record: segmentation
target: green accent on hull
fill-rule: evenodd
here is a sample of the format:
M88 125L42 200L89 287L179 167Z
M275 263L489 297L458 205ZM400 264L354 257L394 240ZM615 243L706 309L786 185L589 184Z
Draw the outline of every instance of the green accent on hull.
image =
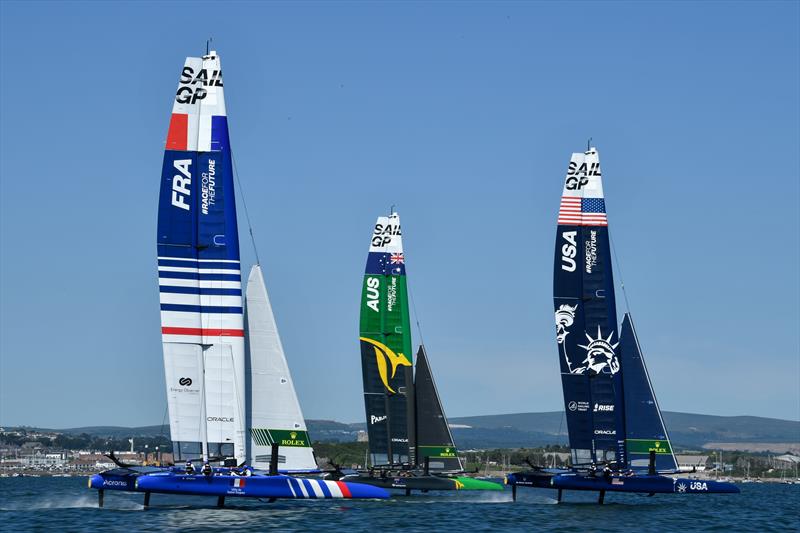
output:
M639 439L626 439L626 445L629 453L644 454L649 454L650 451L654 451L658 454L671 454L672 452L669 441L665 440Z
M418 446L418 453L421 460L425 457L438 458L457 458L457 449L453 446Z
M463 485L459 490L483 490L504 491L504 486L498 483L462 476L460 477L454 478Z
M262 446L270 446L275 443L282 447L311 447L310 440L307 431L297 430L263 429L257 428L251 428L251 434L256 443Z

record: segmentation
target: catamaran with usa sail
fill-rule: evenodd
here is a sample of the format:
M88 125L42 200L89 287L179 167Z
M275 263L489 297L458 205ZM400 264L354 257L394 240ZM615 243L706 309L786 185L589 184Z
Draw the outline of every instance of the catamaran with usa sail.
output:
M572 154L564 183L558 216L554 264L554 306L556 337L571 455L570 470L536 469L508 475L506 481L511 485L515 498L517 486L557 489L560 502L564 490L596 491L602 504L606 492L671 493L738 493L739 489L731 483L672 477L679 469L650 380L630 312L625 313L620 331L618 327L607 218L599 157L597 149L588 147L586 152Z
M343 479L388 488L404 490L408 494L413 490L502 490L502 485L465 476L463 466L447 422L424 345L419 346L414 373L406 266L399 215L393 211L389 216L380 216L373 228L363 282L360 319L360 349L371 468L355 474L346 475Z
M319 473L271 309L260 265L252 266L243 300L233 169L220 59L214 50L204 56L186 58L175 95L163 162L159 204L157 242L162 344L174 461L182 466L162 467L139 467L118 463L118 468L90 477L89 486L98 490L101 507L105 489L144 492L146 506L152 493L217 496L221 507L226 497L291 498L386 498L389 494L380 488L339 481L294 477L290 473Z

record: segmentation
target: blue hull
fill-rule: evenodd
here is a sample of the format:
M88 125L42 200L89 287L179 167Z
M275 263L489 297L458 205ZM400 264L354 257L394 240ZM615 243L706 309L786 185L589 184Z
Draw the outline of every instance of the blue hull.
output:
M117 469L92 476L89 481L89 487L100 490L115 490L135 492L227 497L278 498L295 499L328 499L335 498L358 499L387 499L390 494L382 488L362 484L278 475L272 476L263 475L243 476L221 475L205 476L201 474L190 475L165 469L156 469L142 472L137 469Z
M694 494L717 493L740 493L739 488L732 483L682 478L676 478L660 475L636 474L628 476L622 475L614 475L607 477L602 475L592 476L579 472L561 471L563 472L530 471L509 474L505 482L513 487L520 486L566 490L625 492L660 494L675 493L690 493Z

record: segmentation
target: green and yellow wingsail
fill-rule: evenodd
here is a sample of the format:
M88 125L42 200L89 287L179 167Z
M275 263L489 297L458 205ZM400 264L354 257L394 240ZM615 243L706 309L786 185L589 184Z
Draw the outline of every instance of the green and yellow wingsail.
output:
M362 289L360 320L360 339L367 426L372 465L397 464L413 462L412 449L408 444L413 442L413 366L404 255L399 217L395 212L389 216L379 217L373 229Z
M360 341L369 447L372 465L408 465L421 468L426 464L431 473L452 481L452 489L483 490L503 490L500 485L464 477L450 477L464 471L449 429L424 348L420 345L414 374L405 263L399 215L393 213L388 216L379 217L373 229L363 283L360 316Z

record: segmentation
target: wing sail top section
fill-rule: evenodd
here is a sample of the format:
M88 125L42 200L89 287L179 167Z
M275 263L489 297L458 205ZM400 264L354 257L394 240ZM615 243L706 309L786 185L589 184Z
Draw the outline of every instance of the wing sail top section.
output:
M435 383L424 346L421 345L417 353L416 369L414 386L416 413L416 459L418 464L422 465L428 456L430 470L449 471L463 471L463 466L459 457Z
M244 382L244 332L239 249L232 166L219 56L214 52L202 58L188 58L181 73L168 134L161 178L157 240L162 339L168 380L193 381L190 388L169 381L167 385L172 434L179 436L176 459L198 455L201 448L212 454L244 456L244 407L242 389ZM176 368L186 369L186 350L201 352L193 376L173 376ZM181 397L199 393L203 399L191 402ZM178 408L190 404L202 406L194 409ZM181 362L173 361L180 354Z
M409 316L404 257L399 216L393 212L389 217L379 217L373 229L362 288L360 319L360 343L369 445L373 465L413 462L409 445L413 440L413 375Z
M317 467L306 426L277 328L260 266L256 265L251 268L246 291L247 339L248 347L247 357L248 395L248 429L250 437L247 463L257 468L269 469L271 446L275 442L280 445L279 470L288 472L315 471Z
M660 472L674 472L678 470L677 463L652 386L638 339L631 317L626 313L623 319L621 337L621 356L624 378L626 426L626 444L629 466L635 470L647 470L649 466L649 453L654 451L656 460L655 469Z
M624 407L622 403L622 385L618 352L619 339L610 252L601 173L598 152L592 148L586 152L572 154L564 184L559 212L554 261L554 305L557 340L573 465L585 465L595 462L624 462Z
M188 57L180 74L179 84L174 100L166 146L166 150L196 151L203 152L221 150L220 143L227 143L227 116L224 97L222 73L219 56L213 51L202 58Z

